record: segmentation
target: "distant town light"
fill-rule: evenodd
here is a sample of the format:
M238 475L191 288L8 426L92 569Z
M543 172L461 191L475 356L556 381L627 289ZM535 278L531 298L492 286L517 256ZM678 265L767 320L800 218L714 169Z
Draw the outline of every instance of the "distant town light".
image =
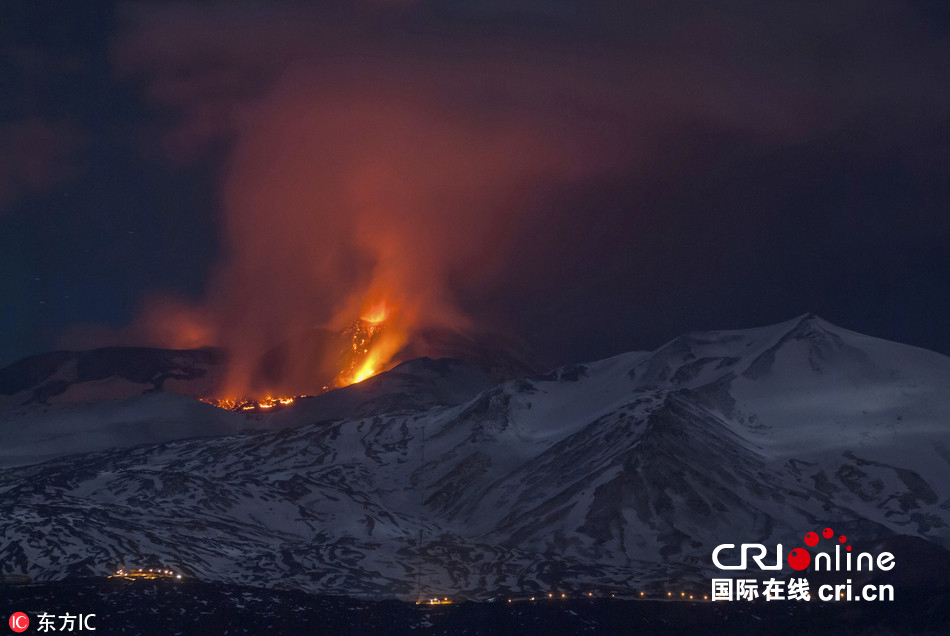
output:
M140 579L144 579L149 580L165 578L173 578L179 580L183 579L181 574L176 574L173 570L160 568L151 568L147 570L144 568L133 568L127 569L123 567L115 570L114 574L108 576L111 578L123 578L131 580Z

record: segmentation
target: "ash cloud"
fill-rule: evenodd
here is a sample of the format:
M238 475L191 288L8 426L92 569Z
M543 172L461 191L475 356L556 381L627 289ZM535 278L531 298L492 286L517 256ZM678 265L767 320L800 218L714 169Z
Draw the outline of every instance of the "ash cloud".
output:
M225 147L220 176L220 224L224 256L211 280L202 307L182 309L202 324L191 331L231 350L246 366L267 347L314 325L336 326L359 314L367 300L381 294L400 304L411 326L490 324L521 329L567 299L577 307L604 307L601 288L609 284L586 271L609 255L627 305L638 292L656 292L652 283L638 284L633 264L664 254L657 235L674 229L656 221L669 193L651 193L657 182L706 178L699 172L717 170L682 140L691 132L724 131L715 148L753 156L787 151L833 134L855 135L869 154L885 152L940 125L948 94L934 82L945 63L931 61L948 50L945 38L915 38L929 28L926 16L905 13L906 3L885 3L870 11L864 3L805 3L765 12L759 3L740 3L719 12L689 1L661 10L651 3L597 3L542 9L535 3L518 4L519 21L504 7L467 11L431 5L339 4L328 10L292 5L179 4L128 6L114 59L122 79L140 83L157 116L152 138L172 163L183 167ZM767 210L731 211L711 205L703 221L735 227L742 214L761 215ZM599 291L585 297L583 276L565 284L573 261ZM625 181L631 191L607 202L600 197ZM695 243L697 229L686 227L672 241ZM711 258L724 272L733 266L715 252ZM541 340L560 337L552 327Z

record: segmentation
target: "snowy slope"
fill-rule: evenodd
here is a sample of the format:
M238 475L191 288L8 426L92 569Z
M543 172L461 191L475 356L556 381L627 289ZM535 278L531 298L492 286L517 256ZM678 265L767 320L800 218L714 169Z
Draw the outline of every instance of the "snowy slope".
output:
M0 410L0 467L28 465L67 455L187 438L229 435L260 426L257 422L193 399L172 393L159 392L118 400L99 401L91 403L66 403L47 405L32 405L28 408L11 408Z
M174 350L134 347L109 347L80 352L60 351L32 356L0 369L0 409L24 408L33 405L41 405L121 399L157 391L171 391L194 397L206 395L210 393L223 369L224 353L219 349Z
M494 384L490 374L479 365L457 360L423 358L404 363L389 372L348 387L313 397L300 399L291 406L270 412L230 412L172 392L146 390L146 385L130 383L116 375L110 376L108 383L122 382L131 385L131 397L107 400L102 392L91 402L54 399L47 403L12 404L0 408L0 467L28 465L68 455L195 437L221 436L254 429L276 430L312 421L361 417L400 410L418 410L461 403ZM162 351L143 349L150 354Z
M486 388L466 401L412 398L434 377L454 377L446 386L477 388L479 377L434 370L431 362L403 369L403 379L380 377L351 403L340 397L277 413L261 422L275 429L208 439L189 439L81 455L0 472L0 561L5 572L25 571L40 579L104 572L115 566L159 561L205 579L294 587L324 592L411 596L418 590L485 597L500 591L589 586L611 589L700 579L708 573L711 549L721 542L778 541L797 543L805 531L830 524L856 541L909 534L948 547L950 517L950 358L856 334L811 316L764 328L685 335L650 353L634 353Z

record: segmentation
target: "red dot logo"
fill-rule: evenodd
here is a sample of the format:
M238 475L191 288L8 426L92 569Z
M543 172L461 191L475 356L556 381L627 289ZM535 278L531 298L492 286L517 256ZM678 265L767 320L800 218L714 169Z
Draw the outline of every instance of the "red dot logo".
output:
M808 532L804 537L804 541L806 545L810 547L814 547L818 544L819 540L818 534L815 532Z
M824 538L829 539L833 537L834 533L832 529L830 528L825 528L822 534Z
M9 625L11 630L18 633L23 632L29 627L29 618L25 613L17 612L10 616L9 621Z
M806 550L801 548L797 548L790 551L787 559L790 566L795 570L803 570L809 566L811 560L810 553Z

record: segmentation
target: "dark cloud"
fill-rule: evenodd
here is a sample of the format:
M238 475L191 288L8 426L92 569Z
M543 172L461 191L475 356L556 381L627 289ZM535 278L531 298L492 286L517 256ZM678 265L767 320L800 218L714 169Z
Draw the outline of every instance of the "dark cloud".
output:
M213 204L190 212L215 222L221 245L201 302L175 300L174 283L126 333L154 334L156 307L169 307L161 324L183 324L228 344L251 342L258 348L294 329L351 315L380 286L411 288L417 315L514 330L554 362L649 346L687 329L749 325L814 310L851 327L950 351L931 309L950 305L938 282L947 272L949 164L950 60L946 12L928 2L638 2L594 2L258 3L139 3L122 5L109 47L115 89L136 92L142 109L131 135L143 156L175 174L203 173ZM190 210L172 206L167 213L185 218ZM158 284L137 291L141 299Z
M74 126L62 121L52 122L35 118L10 122L0 122L0 211L9 206L21 195L46 191L52 186L66 182L75 177L79 171L78 152L81 146L83 137Z
M83 98L93 53L93 47L79 46L67 36L70 29L64 29L63 12L56 12L54 7L40 3L5 3L3 9L4 18L0 23L0 163L0 208L12 208L23 195L42 195L82 175L83 154L89 138L88 131L75 107ZM83 29L102 14L91 5L83 18L78 18L72 28ZM86 35L92 35L101 29L87 28Z

